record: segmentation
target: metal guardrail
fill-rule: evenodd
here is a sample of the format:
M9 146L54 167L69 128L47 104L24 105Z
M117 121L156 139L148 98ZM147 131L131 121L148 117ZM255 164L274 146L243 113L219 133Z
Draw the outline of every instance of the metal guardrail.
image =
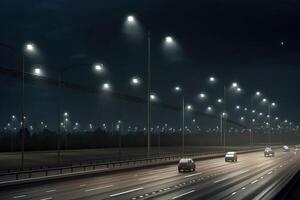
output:
M56 174L61 174L72 173L78 170L82 172L99 169L105 169L128 166L133 165L133 166L152 163L157 163L165 161L169 161L178 159L182 157L193 157L205 155L210 155L219 153L223 153L222 151L218 151L216 152L194 153L186 154L183 156L179 154L164 156L155 157L139 159L130 159L126 160L109 162L95 163L85 164L79 163L78 165L74 165L61 167L46 168L38 169L33 169L17 171L12 172L2 173L1 172L0 177L10 177L9 180L18 180L28 178L32 178L33 176L34 175L39 174L38 178L39 177L47 176L56 172Z
M6 177L6 180L0 180L0 182L3 181L24 180L29 179L34 177L36 178L47 177L51 175L56 175L71 174L77 172L83 172L94 171L99 170L99 172L103 169L114 169L118 168L120 169L128 167L150 166L150 164L158 164L169 163L179 159L183 157L191 157L195 159L195 160L212 158L224 156L222 155L226 154L222 151L213 151L215 152L191 153L183 155L179 154L164 156L155 157L139 159L132 159L119 161L98 163L82 164L74 165L70 166L49 168L18 171L0 174L0 178ZM250 149L241 151L237 151L238 154L254 152L257 151L262 150L262 148L257 148L255 149Z

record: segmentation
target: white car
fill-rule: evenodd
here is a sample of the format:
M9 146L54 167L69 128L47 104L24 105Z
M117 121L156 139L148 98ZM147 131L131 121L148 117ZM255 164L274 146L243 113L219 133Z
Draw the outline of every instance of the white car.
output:
M289 152L290 150L288 146L286 145L283 146L283 151L285 152Z
M232 162L237 162L237 153L235 152L227 152L225 156L225 162L231 161Z

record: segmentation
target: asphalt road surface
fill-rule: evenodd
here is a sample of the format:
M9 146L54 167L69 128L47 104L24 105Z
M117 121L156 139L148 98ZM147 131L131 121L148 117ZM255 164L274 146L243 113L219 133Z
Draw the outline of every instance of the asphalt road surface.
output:
M6 200L13 199L25 200L29 199L36 200L48 200L89 199L93 200L106 199L117 199L121 200L128 199L136 200L149 199L269 199L278 189L278 185L282 184L282 180L300 169L300 155L296 155L293 151L289 152L282 152L282 150L275 150L275 157L264 157L262 152L249 153L238 155L238 162L234 163L225 163L224 158L220 158L200 161L196 162L196 172L178 173L177 165L168 165L144 169L135 170L91 177L79 178L71 180L64 180L59 182L45 183L38 185L31 185L14 188L6 188L0 191L0 199Z

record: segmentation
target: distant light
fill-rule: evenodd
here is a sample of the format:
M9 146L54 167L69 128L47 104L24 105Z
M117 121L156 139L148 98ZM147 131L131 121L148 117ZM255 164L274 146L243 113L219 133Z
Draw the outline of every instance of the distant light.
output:
M222 99L220 98L218 99L217 100L218 103L222 103Z
M131 23L135 22L135 17L131 15L130 14L127 18L127 20L130 24Z
M273 102L272 101L271 106L275 107L276 105L277 104Z
M210 77L209 80L212 84L213 83L215 82L215 78L214 77Z
M200 93L199 96L202 100L203 99L207 96L203 93Z
M241 119L242 122L244 119L244 117L239 118Z
M268 118L270 118L270 115L265 116Z
M12 115L12 119L15 119L16 118L15 115Z
M96 64L94 67L95 70L99 72L102 72L104 69L104 65L102 64Z
M247 111L249 109L245 107L244 110L245 111Z
M265 103L266 101L267 103L267 99L265 98L261 101Z
M227 116L227 113L223 112L222 115L223 116Z
M39 76L43 73L42 72L40 68L35 68L34 70L34 74L38 76Z
M277 117L275 117L275 120L279 120L279 118Z
M259 113L259 116L262 116L263 114L264 113Z
M253 110L252 109L252 113L255 113L257 111Z
M242 89L239 87L237 88L237 92L241 92Z
M281 46L284 46L285 44L282 40L280 43Z
M236 109L239 110L240 108L239 104L238 106L237 104Z
M255 119L252 119L252 122L255 122Z
M261 96L261 92L257 91L255 95L257 96Z
M34 45L31 43L25 45L27 51L34 51Z
M65 117L68 117L68 113L66 111L64 114Z
M102 85L102 89L107 91L111 89L111 85L109 83L105 83Z
M168 43L173 43L173 38L171 36L167 36L165 39L165 42Z
M181 91L181 88L179 86L175 86L174 89L176 91Z
M155 94L150 94L150 100L156 100L157 98Z
M289 120L284 120L284 123L287 123L288 121Z
M192 110L192 106L190 105L188 105L186 106L187 110Z
M232 82L232 87L236 88L237 86L238 88L238 85L235 81L233 84Z
M208 106L207 109L208 111L212 111L212 107L210 106Z
M138 85L142 82L141 81L139 77L135 77L131 78L131 84L134 85Z

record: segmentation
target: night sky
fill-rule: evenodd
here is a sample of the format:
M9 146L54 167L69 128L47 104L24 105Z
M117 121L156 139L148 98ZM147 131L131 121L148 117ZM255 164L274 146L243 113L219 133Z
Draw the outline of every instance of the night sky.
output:
M1 0L0 5L0 43L10 45L21 51L26 42L33 42L38 49L37 55L28 55L25 60L26 71L30 72L33 66L39 65L48 77L57 78L59 69L65 67L83 63L92 65L84 68L73 69L64 75L64 80L76 82L85 85L99 85L108 80L113 86L113 90L132 95L140 96L144 95L147 48L146 43L146 32L151 30L153 90L159 97L160 101L172 104L180 104L178 95L171 92L176 83L185 88L186 101L201 111L208 105L215 106L216 97L222 97L222 85L228 85L233 81L237 81L243 89L242 97L232 97L232 105L238 104L246 106L250 104L250 97L256 90L260 90L266 98L279 103L275 113L282 119L287 119L299 123L299 106L300 64L299 58L300 52L300 2L295 0L278 0L274 1L260 0L243 1L237 0L200 0L194 1L154 0L143 1L139 0L92 0L86 1L72 0L28 0L24 1L14 0ZM114 120L121 116L132 122L142 123L145 116L145 106L136 106L132 103L116 106L117 102L108 98L80 92L64 90L64 109L72 114L74 119L84 123ZM57 91L55 87L37 83L26 83L26 111L33 121L45 120L55 128ZM0 121L1 126L8 122L11 114L20 115L21 82L1 74L0 79L1 103L0 108L1 112ZM5 48L0 46L0 67L15 69L20 69L18 57ZM131 35L126 32L124 23L128 14L134 15L141 26L140 34ZM178 45L175 52L166 52L162 47L163 37L171 35ZM172 113L167 111L154 114L154 123L167 123ZM140 89L129 88L129 78L134 75L141 77L144 81ZM98 61L105 65L106 73L101 75L94 74L90 67ZM196 102L196 95L202 91L208 92L209 97L205 103ZM214 86L208 86L206 79L212 75L218 78L218 83ZM127 110L136 113L130 115ZM263 113L266 110L260 107Z

